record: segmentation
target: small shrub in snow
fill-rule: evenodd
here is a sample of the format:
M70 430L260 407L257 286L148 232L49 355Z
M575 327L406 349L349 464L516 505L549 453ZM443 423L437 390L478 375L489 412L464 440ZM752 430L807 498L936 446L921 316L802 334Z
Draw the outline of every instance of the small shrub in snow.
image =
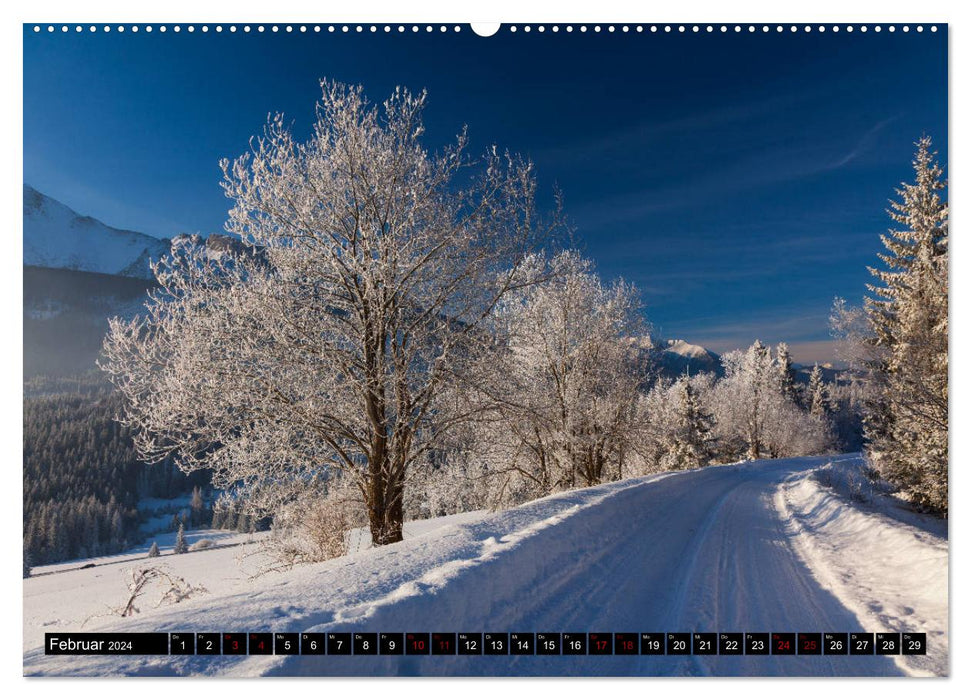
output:
M153 541L153 542L148 552L148 557L151 558L160 557L160 551L157 542Z
M317 490L311 490L282 509L274 519L271 535L263 541L263 551L268 554L275 563L274 568L289 568L298 563L319 562L347 554L347 533L353 528L365 525L367 521L362 517L360 498L356 496L352 485L332 483L327 494L322 496Z
M149 566L128 570L129 579L128 583L129 595L123 606L110 609L113 614L124 617L129 617L141 611L136 605L137 600L145 594L152 583L157 583L162 592L154 607L159 607L164 604L171 604L178 603L194 595L208 592L204 587L191 585L181 577L171 574L163 566Z
M189 552L199 551L207 549L214 545L214 541L210 539L200 539L187 548Z
M180 554L187 552L188 548L185 538L184 527L180 522L178 530L176 541L173 549L173 553Z

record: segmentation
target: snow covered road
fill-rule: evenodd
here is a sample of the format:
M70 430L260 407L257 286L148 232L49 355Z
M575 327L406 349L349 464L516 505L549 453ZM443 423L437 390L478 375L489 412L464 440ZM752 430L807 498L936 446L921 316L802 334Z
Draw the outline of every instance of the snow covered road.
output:
M800 458L711 468L629 480L562 494L437 530L398 544L283 573L266 575L225 592L125 620L110 620L84 631L119 630L141 631L606 632L774 632L929 631L921 629L868 629L807 567L794 544L792 520L776 504L783 484L828 462L823 458ZM46 657L36 648L24 654L27 674L430 675L900 675L905 671L888 656L498 656L86 657Z

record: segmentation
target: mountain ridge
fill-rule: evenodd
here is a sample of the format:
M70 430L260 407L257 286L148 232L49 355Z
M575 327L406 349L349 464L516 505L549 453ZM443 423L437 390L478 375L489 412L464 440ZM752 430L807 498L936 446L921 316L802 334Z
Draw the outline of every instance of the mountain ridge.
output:
M23 184L23 221L24 265L108 274L149 280L153 278L150 261L159 259L169 251L171 243L170 239L160 239L139 232L112 227L91 216L83 215L59 201L40 192L28 184Z

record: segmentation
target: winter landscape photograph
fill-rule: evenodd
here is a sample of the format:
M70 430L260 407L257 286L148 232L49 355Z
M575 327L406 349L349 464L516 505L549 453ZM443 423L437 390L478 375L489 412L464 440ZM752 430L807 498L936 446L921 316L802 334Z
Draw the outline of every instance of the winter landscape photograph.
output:
M27 676L926 676L949 677L948 500L948 25L505 25L486 38L467 25L226 25L23 25L23 673ZM164 651L139 651L153 639Z

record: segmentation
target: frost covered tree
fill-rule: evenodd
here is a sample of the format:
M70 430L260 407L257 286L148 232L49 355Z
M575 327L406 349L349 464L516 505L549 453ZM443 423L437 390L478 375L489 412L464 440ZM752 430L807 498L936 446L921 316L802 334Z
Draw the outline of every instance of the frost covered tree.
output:
M883 423L879 418L886 410L875 378L877 369L881 366L880 352L874 343L867 316L862 306L853 306L841 298L835 298L830 317L830 329L835 341L836 357L846 365L843 383L833 385L830 391L831 397L838 406L835 418L835 426L840 438L841 447L849 451L856 451L864 448L865 434L875 434L874 423Z
M817 362L814 366L810 374L807 390L810 415L818 419L824 419L826 416L828 401L827 391L821 369Z
M797 388L795 382L795 372L793 368L792 360L788 345L782 341L777 347L776 362L779 374L779 379L783 396L788 400L798 403L799 398Z
M904 183L896 190L900 201L892 201L889 214L898 227L881 237L886 252L879 256L884 267L869 269L876 281L868 286L872 295L865 300L865 311L877 355L869 370L878 400L874 402L866 425L870 459L885 478L904 490L916 504L945 513L948 508L948 207L942 195L947 185L928 136L920 139L913 163L915 174L914 183Z
M716 439L713 434L714 420L712 415L702 406L695 388L687 377L681 377L675 385L678 402L678 417L677 428L673 438L672 460L675 469L686 469L707 466L714 455Z
M173 549L173 554L182 554L188 552L188 546L185 539L184 527L181 522L178 529L175 543Z
M493 408L480 422L479 444L486 447L495 470L496 502L514 502L577 486L590 486L619 476L630 451L637 402L647 369L635 340L646 335L636 288L620 281L606 286L592 269L590 263L571 250L547 260L534 257L535 275L547 280L506 297L493 315L497 352L483 359L491 367L492 381L483 385L486 400Z
M153 541L147 555L150 558L160 557L160 550L158 546L157 542Z
M687 469L706 465L719 456L714 417L708 407L712 397L715 384L715 375L704 373L693 375L683 375L673 382L660 376L639 401L637 425L635 435L635 451L643 460L643 468L635 472L644 474L677 469Z
M271 118L246 155L222 163L225 193L233 202L226 228L247 246L245 253L214 252L187 237L174 242L171 254L154 268L161 289L153 293L145 314L130 321L113 319L106 339L104 367L128 401L124 421L137 429L135 440L140 456L153 463L172 456L183 471L211 468L215 487L244 493L248 508L270 514L301 497L312 483L323 488L330 472L351 479L360 493L376 546L402 539L403 490L411 467L437 446L451 427L473 417L445 401L447 387L471 380L467 367L489 335L480 328L503 296L530 283L521 266L535 242L557 226L557 216L541 223L534 203L535 181L531 163L492 148L480 162L469 159L464 131L453 145L433 155L422 145L424 97L399 88L381 106L368 103L361 88L324 82L310 139L300 143L280 115Z
M200 486L194 486L190 502L191 524L194 526L201 526L206 520L205 504L202 495Z
M719 440L726 452L721 456L728 459L734 450L735 458L742 457L749 459L773 458L823 453L831 448L832 438L828 425L814 420L794 402L783 394L777 367L768 348L758 340L745 351L733 351L722 356L725 376L716 386L714 406Z
M719 392L722 398L721 404L723 408L730 409L719 422L731 427L743 439L746 446L746 458L755 460L766 456L765 429L773 398L781 398L781 387L769 348L757 339L745 352L735 351L725 354L722 358L725 376L719 385Z

